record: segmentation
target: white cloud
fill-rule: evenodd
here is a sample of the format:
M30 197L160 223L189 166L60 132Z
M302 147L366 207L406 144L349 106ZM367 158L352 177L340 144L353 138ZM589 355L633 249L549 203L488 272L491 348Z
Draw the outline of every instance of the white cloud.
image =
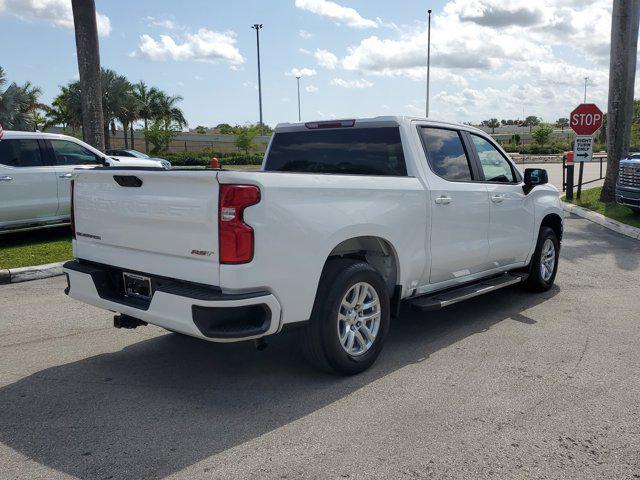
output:
M313 53L307 49L303 48L299 48L298 51L301 53L309 55Z
M48 22L57 27L74 29L73 14L70 0L0 0L0 16L6 15L15 17L24 21L30 22L39 20ZM109 17L97 11L96 16L98 34L103 37L108 37L111 32L111 25Z
M300 9L308 11L315 14L327 17L338 23L343 24L355 28L377 28L378 24L376 21L362 17L355 9L342 6L330 0L295 0L295 6Z
M293 68L289 71L284 73L286 76L301 77L306 77L315 76L317 73L315 69L305 68Z
M337 66L339 62L337 56L331 52L323 49L316 49L314 56L318 64L322 67L330 70L334 70Z
M173 20L169 19L162 19L150 16L145 17L145 19L148 23L149 26L154 26L171 30L181 29L182 27L176 24Z
M313 35L313 34L305 30L301 29L298 33L301 38L305 39L309 39L314 36Z
M362 89L372 87L373 83L369 81L364 79L354 80L345 80L341 78L335 78L331 80L330 84L336 86L340 86L345 88L354 89Z
M168 60L181 61L196 61L211 62L224 61L234 65L242 64L245 60L236 46L236 34L230 31L226 32L217 32L202 28L194 34L186 34L183 40L176 40L168 35L160 35L159 41L146 34L142 35L135 55L144 57L154 61L164 61Z
M309 93L315 93L319 91L319 89L317 86L313 85L309 85L304 89Z

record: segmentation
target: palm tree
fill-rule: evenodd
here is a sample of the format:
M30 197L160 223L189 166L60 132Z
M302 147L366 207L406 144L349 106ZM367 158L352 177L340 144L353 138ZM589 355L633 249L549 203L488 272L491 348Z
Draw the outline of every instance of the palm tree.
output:
M181 129L188 125L183 112L177 105L184 98L178 95L170 96L163 92L159 92L157 102L157 118L166 122L175 123L178 128Z
M82 125L82 113L80 95L80 87L79 82L74 82L66 86L62 86L60 94L53 100L51 105L45 109L47 120L45 127L57 125L62 125L63 128L69 128L76 133Z
M99 47L95 4L95 0L71 0L74 22L77 56L79 71L82 108L83 130L84 139L91 145L100 150L104 150L105 144L104 132L102 128L104 124L102 103Z
M133 91L134 95L137 100L139 109L138 112L138 118L144 122L145 144L145 151L149 152L149 141L147 140L148 124L149 121L154 119L158 110L158 97L160 93L155 87L149 88L143 80L138 83L133 85Z
M131 90L131 85L125 77L110 69L101 69L101 80L103 115L103 125L104 131L105 149L110 149L110 140L109 129L115 134L115 120L125 113L125 100L127 95Z
M129 148L128 139L128 130L130 130L131 142L131 148L134 148L133 128L133 124L138 118L140 106L138 100L133 91L133 86L130 85L131 88L127 91L123 99L122 108L120 113L117 118L123 126L125 148Z
M24 86L19 86L15 83L11 83L4 91L1 90L7 82L4 70L0 66L0 123L4 128L18 130L33 130L33 110L32 106L36 104L39 90L28 83Z

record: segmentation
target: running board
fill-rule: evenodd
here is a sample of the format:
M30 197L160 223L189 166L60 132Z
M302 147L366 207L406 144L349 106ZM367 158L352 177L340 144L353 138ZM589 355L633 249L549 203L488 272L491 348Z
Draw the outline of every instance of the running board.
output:
M411 300L410 302L413 308L424 311L436 310L481 295L512 285L524 282L527 278L529 274L523 273L516 274L512 273L508 273L500 276L480 280L474 283L436 293L429 293Z

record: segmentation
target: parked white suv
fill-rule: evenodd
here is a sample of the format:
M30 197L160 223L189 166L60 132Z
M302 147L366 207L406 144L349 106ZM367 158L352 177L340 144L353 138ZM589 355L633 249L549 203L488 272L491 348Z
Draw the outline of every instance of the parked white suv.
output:
M260 171L187 170L149 171L135 168L112 171L105 169L75 173L74 190L75 233L74 260L64 265L69 284L66 293L79 300L118 313L113 324L129 328L149 323L206 340L224 342L264 338L293 325L299 325L304 353L319 368L343 374L356 374L371 365L379 354L391 321L403 300L422 310L436 309L511 285L522 284L534 292L550 289L556 276L564 220L557 189L547 183L546 170L528 168L523 176L505 152L489 135L472 127L404 117L382 117L369 119L277 125Z
M78 139L66 135L13 131L5 131L0 140L0 233L22 229L63 224L69 222L70 190L69 184L74 169L85 169L108 166L128 167L142 166L167 168L171 166L167 161L149 160L126 157L112 157L104 154Z

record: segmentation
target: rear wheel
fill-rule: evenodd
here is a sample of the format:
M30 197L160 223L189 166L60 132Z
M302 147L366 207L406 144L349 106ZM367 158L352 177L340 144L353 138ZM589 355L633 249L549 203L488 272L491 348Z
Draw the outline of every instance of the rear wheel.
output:
M362 372L372 365L382 350L385 335L389 327L390 308L386 284L378 272L366 263L355 260L333 260L328 263L323 273L310 322L302 332L303 339L302 344L304 354L315 367L328 372L343 375L352 375Z
M559 242L556 234L554 230L548 227L541 227L535 252L534 252L529 269L529 276L525 284L525 288L532 291L536 291L540 292L549 290L553 284L556 276L558 266L559 254Z

